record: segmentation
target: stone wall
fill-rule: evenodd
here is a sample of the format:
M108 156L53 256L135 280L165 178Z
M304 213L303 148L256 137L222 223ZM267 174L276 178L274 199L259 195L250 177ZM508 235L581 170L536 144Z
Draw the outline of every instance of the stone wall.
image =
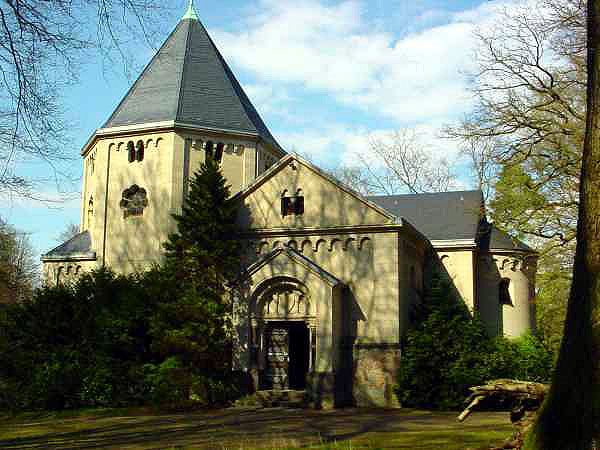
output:
M353 354L354 365L353 372L353 395L356 406L365 407L373 406L382 407L396 407L400 406L394 391L397 375L400 365L400 346L396 344L385 344L355 344Z

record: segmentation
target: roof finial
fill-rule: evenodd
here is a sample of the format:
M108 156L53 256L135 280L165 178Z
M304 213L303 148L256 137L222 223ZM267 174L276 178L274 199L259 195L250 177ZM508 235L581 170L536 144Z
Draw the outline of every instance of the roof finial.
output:
M182 20L187 19L199 20L198 19L198 17L195 11L193 4L193 0L189 0L189 2L187 10L185 14L182 18Z

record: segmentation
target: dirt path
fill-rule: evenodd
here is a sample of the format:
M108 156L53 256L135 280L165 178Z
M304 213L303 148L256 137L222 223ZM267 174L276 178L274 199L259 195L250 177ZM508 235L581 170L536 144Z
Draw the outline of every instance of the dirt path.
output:
M476 413L464 424L456 423L456 414L408 410L374 410L350 409L327 411L295 410L279 408L265 409L245 408L183 414L161 415L128 415L108 417L87 416L67 419L57 419L9 421L0 425L0 449L83 449L102 448L125 449L233 449L270 448L274 449L306 447L312 444L351 442L351 448L388 449L450 449L485 448L508 437L512 430L506 413ZM350 444L345 444L335 448L349 448Z

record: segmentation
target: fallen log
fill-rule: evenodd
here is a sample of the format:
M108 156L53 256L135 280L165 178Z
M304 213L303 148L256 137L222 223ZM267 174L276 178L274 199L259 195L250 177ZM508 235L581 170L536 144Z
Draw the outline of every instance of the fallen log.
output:
M458 417L458 421L463 422L477 406L483 403L497 403L510 404L511 408L510 414L511 422L516 425L517 429L516 433L500 447L492 450L513 449L520 449L523 443L523 437L528 428L532 425L537 411L549 389L549 385L546 384L507 379L497 379L489 382L485 385L470 388L472 393L465 402L467 406Z
M466 401L467 406L458 417L459 422L463 422L469 416L476 406L482 403L488 403L501 401L512 404L511 419L514 423L519 420L525 412L537 409L543 400L550 386L546 384L507 379L499 379L488 382L486 385L470 387L471 394Z

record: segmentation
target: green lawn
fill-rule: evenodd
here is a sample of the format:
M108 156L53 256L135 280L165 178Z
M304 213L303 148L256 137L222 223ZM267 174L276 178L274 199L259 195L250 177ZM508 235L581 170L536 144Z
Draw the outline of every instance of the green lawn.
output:
M279 449L294 449L298 448L347 450L360 449L420 449L424 450L457 449L485 449L503 442L513 431L507 413L476 413L463 425L456 421L456 414L410 410L384 410L350 409L328 411L244 408L217 410L180 414L157 414L147 410L92 410L59 414L43 413L22 414L17 417L0 417L0 449L73 449L96 448L131 449L215 449L223 450Z

